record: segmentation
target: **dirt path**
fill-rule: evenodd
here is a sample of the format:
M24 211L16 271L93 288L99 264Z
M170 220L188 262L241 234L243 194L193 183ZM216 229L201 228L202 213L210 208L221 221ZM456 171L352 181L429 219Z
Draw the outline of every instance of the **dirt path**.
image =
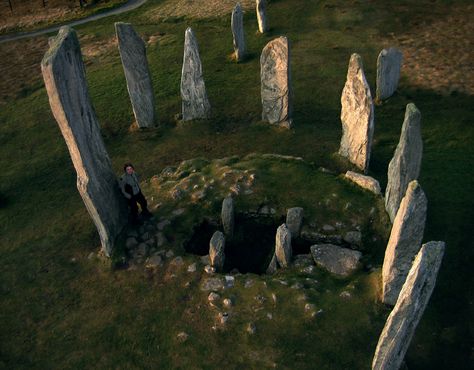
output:
M124 5L117 8L87 17L79 20L68 22L43 29L35 31L29 32L16 33L2 36L0 36L0 43L4 43L7 42L41 35L51 33L58 31L60 27L66 25L71 26L75 26L83 24L100 19L106 17L123 13L137 8L144 4L148 0L131 0Z

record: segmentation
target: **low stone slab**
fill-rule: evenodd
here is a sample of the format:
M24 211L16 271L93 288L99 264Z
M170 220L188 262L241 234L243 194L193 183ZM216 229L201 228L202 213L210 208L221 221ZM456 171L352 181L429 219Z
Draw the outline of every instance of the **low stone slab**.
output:
M210 241L209 255L210 257L211 265L216 268L216 271L222 271L224 266L225 258L225 238L223 233L217 230L213 235Z
M202 280L202 282L199 288L203 291L212 291L223 290L224 288L224 279L221 277L209 277L211 278L206 278Z
M378 342L372 364L372 370L399 370L416 329L432 293L436 283L437 276L445 250L445 243L440 241L433 241L423 245L416 257L406 279L395 305L386 322Z
M388 167L388 180L385 195L385 207L391 221L393 222L401 201L405 194L408 184L413 180L417 180L421 167L423 144L421 134L421 113L413 103L407 105L399 142Z
M425 225L427 209L427 199L421 187L415 179L409 185L407 189L406 194L401 203L393 224L388 244L386 249L382 271L382 287L383 291L382 300L385 304L395 304L410 269L413 261L421 246Z
M289 42L287 38L282 36L269 42L263 49L260 60L261 72L261 89L262 111L262 120L267 122L285 127L290 128L292 124L292 99Z
M288 267L291 262L292 255L291 238L291 234L289 230L285 224L283 224L277 228L276 239L275 253L277 260L278 264L282 267Z
M226 198L225 198L222 204L221 215L221 220L224 232L227 237L232 237L234 229L234 205L232 197L228 197Z
M364 175L351 171L347 171L345 175L345 178L353 182L359 186L367 190L368 190L377 195L381 195L381 189L378 181L372 177Z
M311 253L316 264L318 266L334 274L342 277L346 277L352 273L360 267L360 260L362 256L361 252L345 248L330 244L318 244L310 247Z
M381 100L389 98L397 89L399 80L403 57L402 52L396 48L390 48L388 49L383 49L380 53L377 60L376 94L376 99Z
M368 171L374 128L374 107L369 86L366 79L363 68L362 59L359 54L351 54L346 81L341 97L341 107L342 136L340 144L339 154L345 157L365 173Z
M292 207L294 208L289 208L287 211L286 224L291 234L292 238L294 238L299 237L302 225L304 213L304 211L302 207Z

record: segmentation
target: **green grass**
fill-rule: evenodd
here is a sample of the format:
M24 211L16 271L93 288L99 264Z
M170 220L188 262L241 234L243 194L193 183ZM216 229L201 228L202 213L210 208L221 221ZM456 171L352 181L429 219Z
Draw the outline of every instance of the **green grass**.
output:
M326 311L316 324L300 319L293 294L268 280L269 289L276 289L282 297L273 321L258 320L256 336L250 337L244 333L245 321L237 316L227 331L217 334L210 331L211 315L197 281L192 280L192 289L184 289L185 273L170 281L165 270L150 278L142 272L112 271L104 263L86 257L99 246L99 238L76 189L75 174L64 141L51 114L45 90L41 88L2 107L0 114L0 248L1 252L0 293L0 368L218 368L224 363L231 367L268 368L275 362L282 368L368 368L388 310L375 302L377 273L358 276L353 301L349 307L337 296L347 283L321 274L317 279L331 290L311 293L310 299ZM340 139L340 98L350 53L361 53L369 82L374 89L376 55L382 47L381 36L410 29L415 21L435 19L447 11L450 2L367 2L280 0L269 4L270 35L256 35L257 23L251 10L244 16L250 58L239 65L228 60L232 49L229 19L186 20L182 19L156 24L147 19L147 10L159 3L154 1L126 15L103 20L77 28L80 35L93 34L99 39L113 36L113 21L130 21L142 35L160 32L170 36L165 44L149 47L148 56L156 95L158 119L162 127L153 131L128 132L133 119L118 51L92 62L86 69L90 92L115 171L120 172L123 161L131 160L145 179L160 173L165 166L178 165L182 160L199 157L211 159L254 153L276 153L303 157L307 163L303 171L276 165L263 180L274 187L267 194L281 209L315 197L307 209L317 217L317 201L326 196L297 190L308 185L308 173L322 166L341 172L347 168L334 158ZM469 262L474 248L471 227L474 220L474 172L474 97L463 95L442 96L410 85L409 79L403 79L397 95L375 110L376 126L370 173L385 186L387 166L398 140L406 104L413 101L421 111L424 149L420 182L430 202L424 241L445 240L447 247L437 286L405 358L409 369L461 369L469 367L472 318L472 275ZM295 99L294 130L288 131L276 129L260 123L259 54L265 43L283 33L292 41L292 64ZM175 127L173 116L180 111L179 85L185 27L193 26L200 46L206 85L213 110L213 119ZM243 309L261 289L259 285L249 292L238 286L232 292ZM283 178L288 171L295 171L289 191L273 180L273 173ZM176 343L175 334L182 330L191 334L187 344ZM341 193L348 197L361 193L349 187ZM376 266L380 266L381 255L374 254ZM319 178L314 187L325 183ZM175 230L186 231L187 224ZM185 310L195 306L194 314Z

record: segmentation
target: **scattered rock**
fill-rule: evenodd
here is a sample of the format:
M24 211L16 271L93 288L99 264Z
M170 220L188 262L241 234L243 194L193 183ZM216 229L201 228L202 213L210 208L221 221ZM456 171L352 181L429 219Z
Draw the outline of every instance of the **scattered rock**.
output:
M206 265L210 264L210 259L209 255L204 255L206 256L202 256L200 257L201 263L202 263Z
M174 256L174 252L172 250L168 250L165 255L167 259L168 258L172 258Z
M362 242L362 236L361 232L357 231L350 231L345 234L343 240L344 238L344 241L351 245L360 246L361 246Z
M229 308L233 306L233 303L231 299L227 298L226 297L223 301L223 303L224 307L225 307Z
M253 323L249 323L247 326L246 330L250 335L254 335L256 332L256 325Z
M327 224L323 226L322 229L322 230L326 232L330 232L335 231L335 228L333 226L329 225L327 225Z
M148 268L155 268L163 265L163 263L162 259L159 255L155 255L147 259L146 266Z
M342 291L344 292L341 292L339 296L344 299L348 299L352 298L352 297L351 293L347 291Z
M187 341L189 337L189 335L188 334L184 332L181 332L177 334L177 340L181 343L183 343Z
M189 265L187 269L187 271L191 273L196 272L197 268L196 263L193 263Z
M230 288L234 287L235 283L235 278L234 276L226 275L225 278L225 286L226 288Z
M158 230L162 231L165 227L171 224L170 220L166 219L161 221L157 224L157 226Z
M183 208L178 208L180 209L173 210L172 213L173 216L178 216L184 213L185 211L185 209Z
M216 271L215 267L208 265L207 264L204 268L204 271L208 274L214 274Z
M203 278L201 285L201 290L206 291L214 291L223 290L224 288L224 283L222 278L220 277L211 277L207 278Z
M156 245L158 248L163 246L166 242L166 239L163 233L162 232L158 232L156 235Z
M254 281L250 279L249 279L245 281L244 286L245 288L249 288L253 286L254 285Z
M220 299L220 295L214 292L210 292L212 293L209 293L208 297L208 301L211 303L215 303L216 301Z

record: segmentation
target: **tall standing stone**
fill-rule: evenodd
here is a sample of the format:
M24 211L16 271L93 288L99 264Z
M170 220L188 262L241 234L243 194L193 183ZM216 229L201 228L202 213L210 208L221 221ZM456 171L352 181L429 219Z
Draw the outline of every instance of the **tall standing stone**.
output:
M349 64L346 82L342 93L341 100L342 109L341 110L342 136L339 150L339 154L347 158L365 173L368 171L372 141L374 129L374 108L369 85L368 84L364 74L362 60L360 56L354 53L351 56Z
M234 228L234 205L232 197L229 197L225 198L222 204L221 215L221 220L224 232L227 237L231 238L233 234Z
M261 88L262 110L262 120L270 123L279 125L290 128L292 124L292 96L291 81L290 58L289 42L287 38L282 36L269 42L263 49L260 60L261 68Z
M423 245L416 257L401 291L395 306L389 316L386 322L378 342L372 364L372 370L398 370L403 360L417 326L422 316L434 288L445 249L445 242L433 241Z
M421 114L414 104L411 103L407 105L399 143L398 144L393 157L388 166L388 180L385 195L385 207L391 221L393 222L401 201L405 194L406 188L411 181L417 179L420 171L421 165L423 146L421 134Z
M256 11L259 30L260 33L266 33L268 30L267 22L266 9L266 0L256 0Z
M215 267L217 271L222 271L224 266L225 258L225 238L223 233L217 230L213 235L210 241L209 255L211 264L211 266Z
M237 3L232 12L231 21L231 26L233 37L233 44L235 55L234 53L236 61L241 61L244 59L246 50L245 43L243 21L243 14L240 3Z
M196 119L205 119L210 117L210 104L207 95L203 76L201 60L199 54L198 44L194 34L191 28L187 28L185 34L184 55L183 60L181 84L182 108L182 119L185 121Z
M153 88L147 60L145 43L135 31L130 23L116 22L115 26L119 49L127 84L127 87L137 125L140 128L145 128L155 126L155 105Z
M275 253L277 260L278 264L282 267L287 267L291 263L292 253L291 238L291 234L289 230L286 225L287 224L283 224L277 228L276 238Z
M427 199L422 189L415 179L409 185L407 189L406 194L401 203L393 224L385 255L382 272L383 291L382 296L383 303L394 305L415 257L420 248L423 236L426 219L427 205Z
M397 89L399 80L403 57L402 52L396 48L390 48L388 49L383 49L380 53L377 60L376 94L376 99L381 100L389 98Z
M75 31L69 27L65 26L60 29L58 35L52 42L41 63L42 72L52 111L65 140L74 166L77 174L77 187L89 213L99 233L103 252L109 257L112 253L117 235L121 232L127 220L127 212L126 203L120 193L117 180L112 168L110 160L101 136L97 118L90 101L80 47Z

